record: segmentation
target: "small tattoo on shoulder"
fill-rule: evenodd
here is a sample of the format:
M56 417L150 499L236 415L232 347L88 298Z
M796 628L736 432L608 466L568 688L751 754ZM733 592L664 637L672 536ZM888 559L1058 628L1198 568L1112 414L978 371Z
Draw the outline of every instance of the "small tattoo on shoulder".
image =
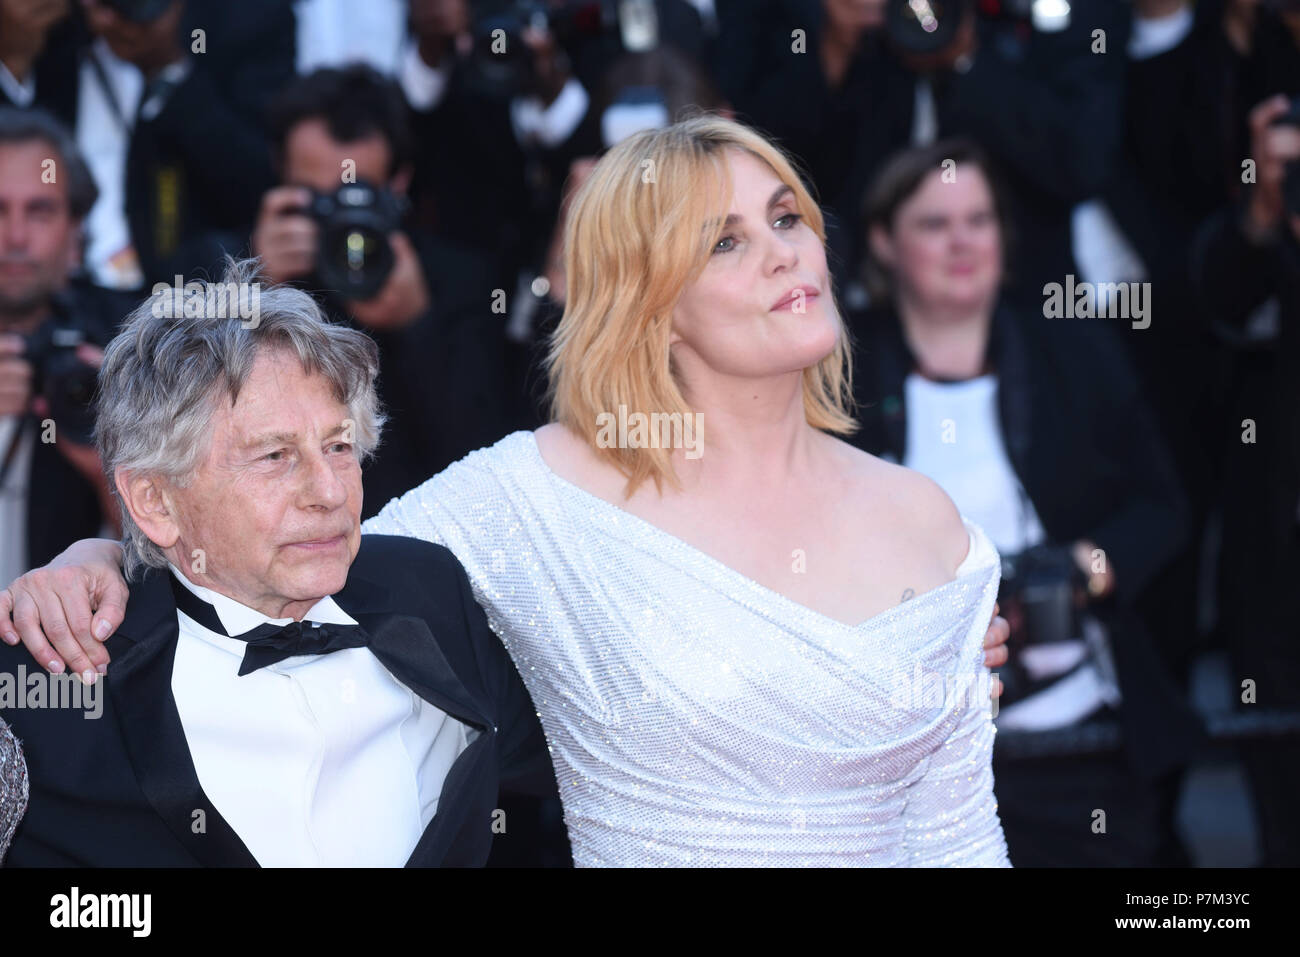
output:
M915 596L915 592L913 588L907 588L904 592L899 602L904 602L910 600Z

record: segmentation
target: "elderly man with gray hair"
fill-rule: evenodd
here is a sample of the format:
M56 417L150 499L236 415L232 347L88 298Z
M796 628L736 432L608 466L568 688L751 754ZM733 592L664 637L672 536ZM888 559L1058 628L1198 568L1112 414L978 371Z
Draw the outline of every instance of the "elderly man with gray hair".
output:
M13 839L7 864L73 866L364 866L481 865L488 858L500 786L550 794L555 782L539 721L519 676L472 595L465 571L447 548L414 539L360 534L362 464L377 446L384 419L376 395L377 347L364 333L325 321L311 296L288 287L259 287L254 317L214 315L206 283L192 297L159 291L133 311L107 350L101 373L95 439L122 512L129 599L124 623L107 642L114 664L100 721L69 707L7 707L0 712L24 744L30 776L30 806ZM256 283L255 262L231 263L221 285L228 289ZM0 645L0 676L26 665L24 649Z

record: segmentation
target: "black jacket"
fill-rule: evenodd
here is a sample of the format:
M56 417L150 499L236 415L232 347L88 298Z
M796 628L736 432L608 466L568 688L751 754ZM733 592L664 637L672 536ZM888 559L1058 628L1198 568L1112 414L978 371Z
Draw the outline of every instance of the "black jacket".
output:
M1116 594L1098 610L1110 626L1124 704L1125 746L1134 770L1153 775L1187 761L1200 745L1203 729L1169 675L1132 607L1152 579L1181 548L1186 538L1184 495L1123 352L1099 320L1037 320L1049 328L1037 328L1004 305L995 310L988 349L998 377L999 423L1010 461L1052 543L1090 539L1103 549L1116 572ZM892 309L853 315L849 320L855 340L855 389L863 428L850 441L872 454L888 453L903 461L907 426L903 382L915 363Z
M1222 449L1225 473L1222 576L1235 585L1235 600L1224 609L1223 619L1243 652L1242 673L1256 682L1260 702L1300 708L1300 642L1292 600L1296 568L1300 567L1300 244L1284 222L1276 241L1255 246L1242 233L1243 202L1227 207L1206 222L1193 245L1194 288L1210 326L1242 345L1250 345L1242 336L1249 317L1269 298L1277 301L1277 335L1245 357L1250 373L1233 408Z
M152 569L132 587L125 622L106 644L113 658L105 679L102 716L91 721L77 708L7 709L2 715L23 743L29 768L32 798L5 863L9 866L257 866L253 856L201 790L170 685L179 625L166 569ZM411 616L423 634L396 644L396 655L378 655L392 673L422 698L481 732L453 764L443 784L438 810L419 841L406 866L480 866L486 861L492 840L492 817L502 785L533 793L554 793L554 777L540 724L522 681L474 600L463 568L446 548L417 540L390 536L365 536L344 588L334 596L338 604L373 635L396 616ZM38 669L23 648L0 647L0 674ZM199 810L206 819L206 833L194 834L191 826ZM356 814L382 813L382 808L356 808Z

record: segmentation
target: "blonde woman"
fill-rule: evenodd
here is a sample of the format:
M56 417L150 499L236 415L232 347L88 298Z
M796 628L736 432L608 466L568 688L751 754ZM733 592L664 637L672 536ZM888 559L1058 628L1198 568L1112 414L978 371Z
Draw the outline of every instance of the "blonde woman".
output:
M447 545L467 568L476 596L526 681L549 742L577 865L1009 865L989 769L993 736L983 652L1000 572L997 551L931 480L856 450L835 436L854 428L845 406L847 339L829 285L821 215L783 154L739 123L707 116L630 137L604 157L574 199L566 233L567 306L550 357L554 422L471 454L384 508L362 531L418 537ZM62 608L89 633L91 603L115 628L121 613L113 550L100 549L73 571L29 575L11 587L24 640L42 662L55 657L31 621L67 634ZM1005 622L995 620L991 641L1004 640Z

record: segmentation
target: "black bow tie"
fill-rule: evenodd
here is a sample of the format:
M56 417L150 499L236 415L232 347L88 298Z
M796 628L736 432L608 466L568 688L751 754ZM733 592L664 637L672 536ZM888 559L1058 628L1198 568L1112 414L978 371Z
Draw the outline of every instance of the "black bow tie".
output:
M246 642L247 647L237 675L241 676L293 656L325 654L342 649L367 646L370 641L369 635L358 625L297 621L284 625L266 623L240 635L229 636L214 608L197 596L177 580L174 573L169 573L171 587L178 609L212 632Z

